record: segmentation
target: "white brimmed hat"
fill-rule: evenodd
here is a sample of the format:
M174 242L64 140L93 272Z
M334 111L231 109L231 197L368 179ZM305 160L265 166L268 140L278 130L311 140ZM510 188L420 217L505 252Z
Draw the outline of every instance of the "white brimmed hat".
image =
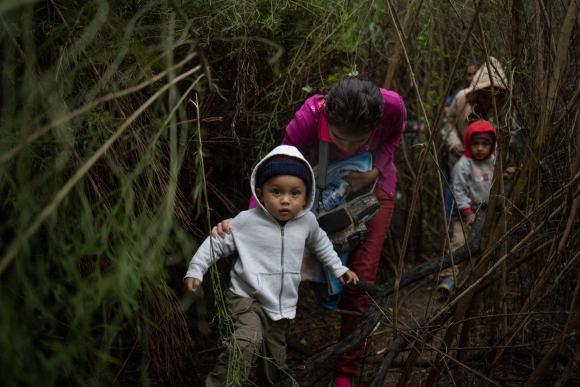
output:
M503 68L500 62L496 58L489 56L489 64L492 71L492 78L490 76L488 69L487 63L483 64L476 73L470 86L466 90L466 95L469 95L471 92L489 87L492 85L492 80L493 78L493 86L502 89L507 89L507 82Z

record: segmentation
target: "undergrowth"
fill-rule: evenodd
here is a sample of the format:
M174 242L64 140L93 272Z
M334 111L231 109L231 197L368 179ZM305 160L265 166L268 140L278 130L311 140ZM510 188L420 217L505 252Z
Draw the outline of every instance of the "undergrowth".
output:
M178 384L192 384L190 356L194 347L185 313L193 314L182 297L181 278L198 243L217 221L233 216L247 205L251 167L284 137L284 127L308 95L328 90L341 76L359 74L382 86L388 69L401 65L390 87L403 97L409 114L407 130L395 158L398 171L397 206L384 255L396 261L408 218L412 225L405 263L409 267L445 250L445 235L438 166L446 163L439 127L432 127L448 86L461 84L464 64L492 54L504 64L510 83L510 114L519 118L526 128L527 186L518 193L524 202L511 224L530 213L540 222L547 214L534 212L551 192L556 192L578 164L577 73L578 62L577 25L556 88L548 88L556 59L559 26L567 13L567 5L553 3L510 1L485 2L466 49L457 54L478 1L431 2L323 0L208 0L190 1L130 0L125 2L54 0L44 2L7 0L0 3L1 96L0 111L0 370L4 385L119 384L124 374L135 372L130 381L148 386L154 378ZM526 247L531 263L519 273L544 273L542 257L555 256L565 264L577 249L578 224L563 218L554 220ZM205 300L217 304L217 319L222 339L234 333L221 296L227 280L219 276L221 260L211 275L212 288ZM520 287L521 299L506 297L511 312L519 310L530 291L544 286L517 279L517 272L504 280L503 289ZM411 21L404 32L410 63L392 56L399 38L393 23L403 25L409 14ZM432 154L422 180L416 180L419 155L432 135L439 154ZM548 94L555 101L553 117L543 117ZM417 207L411 208L414 184L419 184ZM511 246L528 231L523 230L504 243ZM568 193L568 207L577 208L577 196ZM561 285L569 293L569 277L561 274ZM556 247L556 238L561 236L572 243ZM176 12L175 4L188 16L190 25ZM215 84L208 84L206 62ZM396 10L393 20L389 15L388 4ZM516 6L522 6L521 20L517 18ZM450 72L458 55L459 66ZM559 299L552 292L545 300ZM241 366L232 362L233 372Z
M177 182L189 140L197 129L181 123L187 115L186 98L200 88L201 73L196 65L193 47L171 18L168 6L158 2L75 2L57 3L52 1L2 9L2 99L0 161L1 220L0 225L0 302L0 370L4 385L56 385L67 380L78 385L112 384L126 359L132 356L152 365L140 378L147 380L147 372L172 378L193 346L183 315L165 278L165 261L180 261L194 251L197 242L189 236L191 211ZM174 84L174 78L188 72Z

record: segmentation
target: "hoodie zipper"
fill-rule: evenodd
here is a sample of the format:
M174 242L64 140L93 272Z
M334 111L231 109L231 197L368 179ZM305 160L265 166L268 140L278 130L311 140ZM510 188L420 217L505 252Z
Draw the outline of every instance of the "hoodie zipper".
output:
M279 297L279 304L280 314L282 317L282 297L284 285L284 227L286 226L280 226L281 232L281 287Z

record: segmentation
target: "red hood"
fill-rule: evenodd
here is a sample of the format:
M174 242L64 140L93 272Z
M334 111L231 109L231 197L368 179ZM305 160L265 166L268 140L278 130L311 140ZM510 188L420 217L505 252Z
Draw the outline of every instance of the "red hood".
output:
M478 133L491 132L493 135L494 141L493 141L491 150L489 154L485 159L489 159L494 153L496 145L496 141L497 137L495 128L493 126L490 122L482 120L477 120L468 125L464 138L464 149L465 147L464 156L473 159L470 151L471 143L471 138L474 134Z

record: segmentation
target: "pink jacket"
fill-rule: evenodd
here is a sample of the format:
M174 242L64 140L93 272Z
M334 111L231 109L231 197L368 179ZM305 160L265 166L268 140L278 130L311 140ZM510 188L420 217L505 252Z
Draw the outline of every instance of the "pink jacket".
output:
M373 164L380 172L378 186L391 196L395 195L396 177L396 169L393 162L394 151L398 146L404 130L404 122L407 112L403 101L399 94L380 88L384 102L384 111L382 119L379 125L373 132L366 143L350 154L346 154L331 143L329 147L329 161L347 158L351 156L369 151L373 154ZM313 167L318 164L318 122L324 97L321 93L308 98L296 113L294 118L286 128L286 135L281 144L293 145L302 152L308 144L312 144L312 149L310 157L310 163Z

